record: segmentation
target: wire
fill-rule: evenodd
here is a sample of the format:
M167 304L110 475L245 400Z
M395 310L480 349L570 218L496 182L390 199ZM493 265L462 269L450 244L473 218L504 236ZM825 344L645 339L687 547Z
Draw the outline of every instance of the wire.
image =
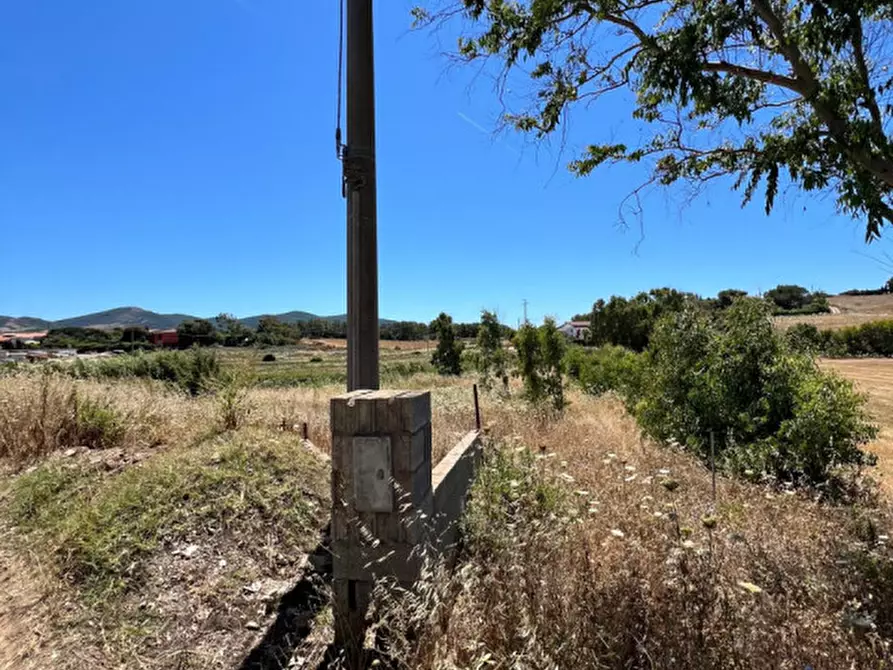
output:
M345 0L340 0L339 7L339 40L338 44L337 73L336 113L335 132L336 155L339 160L343 159L342 128L341 124L342 120L342 101L343 79L343 54L344 50L343 46L344 36L344 10Z

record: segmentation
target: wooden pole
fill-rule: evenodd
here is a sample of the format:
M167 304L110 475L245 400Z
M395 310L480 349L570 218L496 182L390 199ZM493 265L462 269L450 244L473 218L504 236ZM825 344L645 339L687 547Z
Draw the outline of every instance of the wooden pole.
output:
M373 39L373 23L372 0L347 0L347 144L344 157L344 174L347 197L347 345L348 391L379 388L379 337L376 196Z
M474 408L475 414L475 420L476 430L480 431L482 426L480 409L479 400L478 388L477 384L474 384L473 387Z

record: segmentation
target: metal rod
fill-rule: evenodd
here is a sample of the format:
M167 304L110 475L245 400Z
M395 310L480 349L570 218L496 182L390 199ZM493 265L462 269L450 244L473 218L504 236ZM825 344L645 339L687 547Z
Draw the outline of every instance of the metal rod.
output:
M379 388L379 337L375 143L373 19L372 0L347 0L347 145L343 161L347 201L347 343L348 391Z
M480 431L482 426L479 399L478 388L477 384L473 384L473 389L474 405L476 430Z

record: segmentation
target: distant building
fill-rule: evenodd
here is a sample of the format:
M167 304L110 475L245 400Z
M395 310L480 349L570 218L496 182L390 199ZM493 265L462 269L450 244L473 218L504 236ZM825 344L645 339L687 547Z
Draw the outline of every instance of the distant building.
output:
M149 339L152 344L157 347L178 347L178 335L176 329L164 329L162 330L153 330L149 332Z
M562 324L558 329L559 331L563 333L569 338L576 341L584 341L590 333L590 322L586 321L570 321Z
M33 345L37 344L47 336L48 331L25 331L21 332L0 332L0 346L5 342L9 342L17 340L21 341L23 345Z

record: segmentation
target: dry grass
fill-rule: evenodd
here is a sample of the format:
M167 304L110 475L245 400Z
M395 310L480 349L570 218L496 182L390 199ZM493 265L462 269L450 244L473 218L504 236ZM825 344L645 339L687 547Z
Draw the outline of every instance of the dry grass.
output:
M879 438L870 445L870 449L878 455L877 476L884 485L887 491L893 493L893 359L866 358L862 359L824 359L821 365L835 370L855 382L858 388L868 395L868 408L880 428Z
M164 385L144 381L105 383L90 381L77 381L57 374L34 374L26 372L0 377L0 463L27 463L56 450L82 446L77 438L86 436L77 430L77 410L88 405L107 409L115 427L114 444L105 445L138 450L176 442L182 443L194 441L208 430L213 410L208 402L191 402L185 395L172 391Z
M481 409L493 443L547 453L530 474L535 484L559 485L566 497L546 514L491 520L491 543L474 545L461 571L425 590L415 644L395 647L408 668L805 668L885 668L893 616L877 604L893 601L893 581L884 531L889 527L887 503L836 506L723 478L719 480L715 528L708 528L701 519L712 513L710 473L690 456L642 439L634 422L615 400L571 393L571 405L561 419L547 420L519 400L484 395ZM15 610L26 618L30 610L44 630L42 650L31 659L33 668L67 667L50 657L54 639L80 639L79 652L96 668L139 667L161 668L187 654L193 667L232 668L259 636L244 630L246 611L265 628L273 607L244 599L247 583L293 574L298 557L276 558L284 545L257 526L257 535L228 536L198 523L177 541L199 545L206 562L172 556L164 540L142 557L141 588L125 599L121 613L144 612L146 602L155 618L144 631L126 617L99 630L86 624L97 619L90 609L48 620L49 612L29 605ZM53 378L48 407L62 407L71 391L112 405L133 424L119 448L127 452L160 443L139 464L101 473L101 487L91 500L120 500L113 493L140 470L159 473L154 459L215 458L213 443L203 439L219 426L215 398L190 398L154 384L116 382L110 385ZM313 442L329 450L328 406L340 385L314 388L252 389L244 401L251 407L244 426L229 435L257 444L280 439L307 421ZM474 424L471 381L420 374L404 380L402 387L432 389L435 461ZM32 426L42 411L43 382L39 377L17 376L0 379L7 434ZM17 533L2 543L19 564L43 551L36 538L27 546ZM39 447L16 447L33 458L51 448L76 446L48 441ZM56 457L53 462L84 461L92 452L70 458ZM4 481L0 478L0 512L4 507ZM669 478L679 483L673 492L662 483ZM265 548L259 553L248 549L254 542ZM4 632L0 625L0 652L4 651ZM758 585L759 594L740 584Z
M562 420L544 425L515 405L488 404L495 439L505 445L546 449L540 481L557 482L570 498L566 506L541 516L518 514L489 520L483 542L472 541L470 560L460 572L427 588L414 610L419 642L397 650L407 668L523 667L528 668L853 668L886 667L893 622L882 603L890 596L889 559L884 540L879 543L866 519L886 528L887 506L861 508L823 506L803 496L783 493L720 478L713 530L702 519L712 515L710 474L692 457L641 439L632 420L615 401L573 395L573 405ZM524 487L523 476L516 474L508 489ZM672 478L679 485L673 492L661 483ZM855 628L847 623L869 621L873 624ZM872 574L864 565L885 566Z

